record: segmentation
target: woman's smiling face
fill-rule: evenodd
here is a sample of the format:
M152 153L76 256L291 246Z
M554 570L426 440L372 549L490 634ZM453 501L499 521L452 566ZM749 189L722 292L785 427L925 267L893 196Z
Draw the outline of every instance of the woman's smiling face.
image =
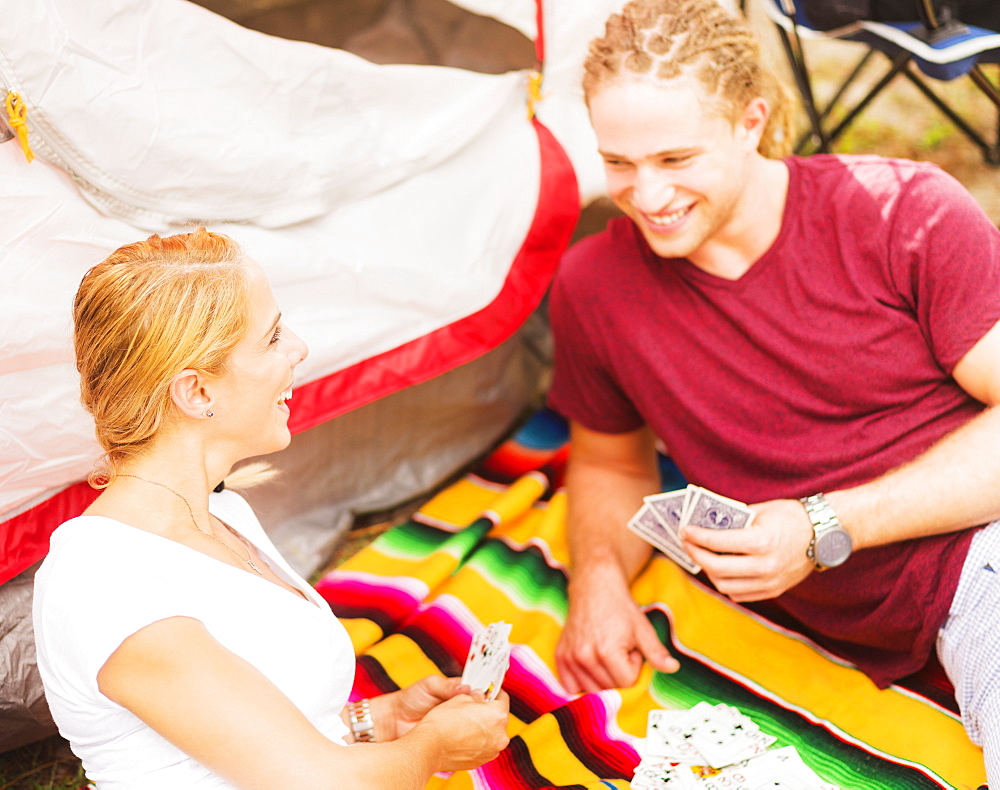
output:
M248 331L234 348L227 361L225 372L212 382L212 398L215 420L224 426L231 439L240 443L244 458L276 451L288 446L291 437L287 424L290 411L286 401L291 397L295 367L307 357L308 350L304 342L284 324L275 298L261 266L248 261Z

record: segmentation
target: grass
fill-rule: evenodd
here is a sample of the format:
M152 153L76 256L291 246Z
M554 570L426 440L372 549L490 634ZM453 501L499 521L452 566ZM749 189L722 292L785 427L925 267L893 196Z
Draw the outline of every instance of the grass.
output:
M70 751L67 744L60 737L53 737L0 755L0 790L78 790L88 785L80 763Z

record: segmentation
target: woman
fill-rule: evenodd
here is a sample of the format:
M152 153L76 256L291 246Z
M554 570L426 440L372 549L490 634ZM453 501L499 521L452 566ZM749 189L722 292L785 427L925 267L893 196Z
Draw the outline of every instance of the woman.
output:
M52 536L51 550L36 576L34 619L40 671L54 719L99 788L420 788L434 772L472 768L495 757L505 745L506 701L486 702L453 679L430 676L403 690L345 707L354 675L354 656L347 634L321 598L280 558L244 499L230 491L212 492L238 461L284 448L291 440L287 424L295 368L308 354L305 344L285 326L263 272L230 238L203 230L124 246L85 275L74 302L75 345L83 403L93 416L105 459L90 481L104 491L83 515L60 526ZM375 742L346 748L353 739Z

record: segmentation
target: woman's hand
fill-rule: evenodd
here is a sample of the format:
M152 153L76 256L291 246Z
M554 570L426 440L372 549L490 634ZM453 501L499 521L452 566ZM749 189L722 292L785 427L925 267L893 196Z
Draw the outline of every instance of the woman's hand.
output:
M434 762L436 771L470 770L494 759L509 743L506 728L509 712L509 696L502 690L496 700L488 702L481 692L460 693L430 710L412 730L413 735L428 735L436 741L438 755Z
M462 686L460 678L447 678L436 675L430 675L401 690L371 698L370 703L375 731L375 736L378 741L390 741L403 736L425 717L432 709L461 693L467 694L470 690L467 686Z

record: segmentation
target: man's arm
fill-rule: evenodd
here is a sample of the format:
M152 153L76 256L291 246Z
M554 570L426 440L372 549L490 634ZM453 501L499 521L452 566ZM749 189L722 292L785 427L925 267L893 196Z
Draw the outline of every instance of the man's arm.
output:
M679 666L660 642L652 626L631 598L629 583L649 559L652 547L625 527L628 520L641 505L643 496L658 491L659 480L653 436L647 428L624 434L606 434L592 431L574 423L571 428L571 449L567 477L569 540L571 571L569 586L569 612L556 652L556 665L563 683L572 692L586 692L633 685L645 658L659 671L674 672Z
M959 361L952 374L964 391L989 406L982 414L942 439L918 458L870 482L856 487L827 493L827 498L857 549L964 529L1000 518L1000 390L1000 323L996 325ZM813 530L801 504L791 499L754 504L755 527L749 530L727 532L689 528L683 534L690 552L719 590L740 602L776 597L805 578L815 567L805 554Z

